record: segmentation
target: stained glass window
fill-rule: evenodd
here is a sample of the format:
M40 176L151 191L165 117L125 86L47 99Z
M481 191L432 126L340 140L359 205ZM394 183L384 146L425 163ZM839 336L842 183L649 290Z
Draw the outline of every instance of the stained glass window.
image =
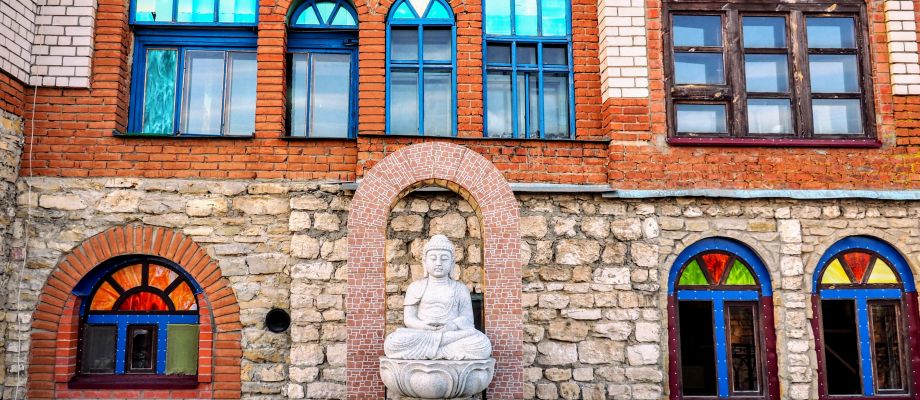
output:
M678 287L687 286L748 286L757 285L757 281L750 269L740 258L731 254L722 252L707 252L699 255L690 261L683 269L678 280Z
M319 1L308 1L298 7L292 15L291 22L291 26L297 28L337 28L352 29L357 28L357 16L351 5L341 0L336 1L330 0L321 0Z
M840 255L829 262L825 268L820 281L822 285L898 285L900 281L889 262L875 254L864 250L854 250Z
M198 309L197 302L191 287L186 279L174 271L161 265L146 263L136 263L122 268L112 273L103 280L91 299L90 306L90 311L193 311Z
M146 25L169 24L252 24L256 23L257 5L257 0L134 0L134 11L132 23Z

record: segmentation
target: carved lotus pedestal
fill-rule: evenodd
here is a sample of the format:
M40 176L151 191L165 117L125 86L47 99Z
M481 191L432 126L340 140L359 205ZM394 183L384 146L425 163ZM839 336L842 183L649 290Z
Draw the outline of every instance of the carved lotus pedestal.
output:
M380 362L380 375L386 387L403 398L434 399L455 399L468 398L481 392L487 388L493 378L495 359L454 361L446 360L404 360L381 357Z

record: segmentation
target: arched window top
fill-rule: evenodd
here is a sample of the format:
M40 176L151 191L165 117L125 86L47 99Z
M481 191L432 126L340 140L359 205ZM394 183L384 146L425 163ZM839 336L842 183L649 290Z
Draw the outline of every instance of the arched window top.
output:
M398 0L392 7L390 12L389 19L390 23L424 24L441 24L448 23L452 24L454 20L454 16L449 4L443 0Z
M357 15L351 4L343 0L317 0L319 1L308 0L299 6L292 15L290 21L290 26L294 28L346 29L357 29Z
M131 24L152 25L255 25L257 21L258 0L203 0L199 1L187 0L132 0Z
M915 287L909 265L904 257L889 244L876 238L865 236L855 236L840 240L829 248L818 262L818 267L815 271L813 284L816 292L821 289L854 288L902 288L909 292L915 292Z
M77 287L76 292L81 286L92 285L92 290L83 305L84 311L89 313L104 312L134 313L161 312L173 313L198 310L196 294L200 289L178 266L159 258L141 256L120 259L111 261L98 267L99 272L86 277Z
M484 0L484 30L487 35L506 36L563 37L570 33L570 2L566 0Z
M769 276L765 266L757 255L750 248L736 241L724 238L707 238L693 244L682 251L675 261L669 275L669 293L683 289L727 289L760 290L763 296L772 296L772 291Z

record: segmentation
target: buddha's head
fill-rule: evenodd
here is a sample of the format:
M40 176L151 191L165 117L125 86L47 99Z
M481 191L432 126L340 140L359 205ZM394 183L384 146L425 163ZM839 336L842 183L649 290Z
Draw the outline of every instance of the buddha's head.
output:
M438 278L449 277L454 268L454 254L455 248L451 241L444 235L438 234L431 237L423 249L423 264L426 277L429 275Z

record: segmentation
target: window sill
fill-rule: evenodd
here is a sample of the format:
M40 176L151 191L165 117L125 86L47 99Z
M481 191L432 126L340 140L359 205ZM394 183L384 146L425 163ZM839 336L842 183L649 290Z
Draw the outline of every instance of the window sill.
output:
M719 146L742 147L822 147L826 148L830 147L845 148L878 148L882 146L881 141L874 139L810 139L776 138L734 138L678 137L667 137L667 144L675 146Z
M196 389L199 384L197 375L169 375L135 374L113 375L105 374L107 375L75 375L68 383L68 388L73 389L185 389Z
M353 137L311 137L289 136L286 135L281 137L282 140L293 141L338 141L347 142L354 141L357 139Z
M469 137L447 136L429 136L405 134L393 134L364 133L357 135L360 137L385 138L389 137L396 138L438 139L446 139L462 141L502 141L525 142L554 142L577 143L592 143L607 144L611 141L609 138L599 139L587 139L567 138L563 139L549 138L515 138L493 137Z
M113 136L117 138L127 138L150 139L226 139L230 140L237 139L253 139L255 135L195 135L191 134L169 135L158 134L136 133L124 133L117 131L113 131Z

